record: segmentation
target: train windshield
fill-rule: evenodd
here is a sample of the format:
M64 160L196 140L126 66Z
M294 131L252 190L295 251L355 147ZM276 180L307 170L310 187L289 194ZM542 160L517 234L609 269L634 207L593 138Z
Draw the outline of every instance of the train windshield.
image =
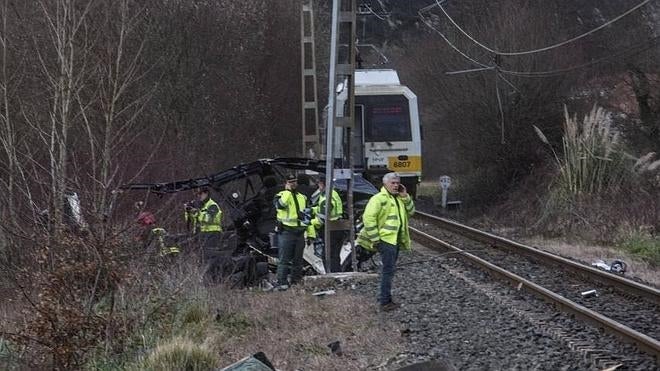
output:
M412 141L412 136L410 122L408 99L402 95L382 95L378 96L356 96L356 105L360 105L362 109L364 129L364 138L365 142L381 142Z

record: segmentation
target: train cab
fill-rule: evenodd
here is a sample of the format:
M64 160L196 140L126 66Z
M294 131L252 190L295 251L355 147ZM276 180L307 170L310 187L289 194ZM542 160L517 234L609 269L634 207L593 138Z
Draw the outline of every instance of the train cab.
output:
M363 168L369 180L379 185L383 174L392 171L398 172L401 176L401 180L412 195L416 195L416 189L421 177L422 164L421 147L421 132L417 100L417 96L406 86L400 83L397 72L391 69L366 69L355 71L355 130L352 150L358 163L356 165Z

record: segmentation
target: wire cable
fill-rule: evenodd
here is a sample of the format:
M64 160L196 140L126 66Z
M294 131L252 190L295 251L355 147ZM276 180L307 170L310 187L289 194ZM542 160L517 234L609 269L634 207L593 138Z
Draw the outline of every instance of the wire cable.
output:
M365 4L363 4L371 14L375 16L379 19L383 21L385 20L385 18L376 13L369 5ZM389 15L388 16L389 18Z
M500 93L499 84L499 79L497 73L495 75L495 90L498 106L500 118L501 122L500 121L501 137L501 144L505 144L505 120L502 101Z
M635 55L651 48L656 44L660 36L657 36L611 55L603 57L575 66L565 68L546 71L531 71L527 72L523 71L515 71L503 69L498 69L498 71L504 74L520 77L551 77L567 73L575 70L592 66L627 54L627 53L645 45L645 44L649 43L651 44L635 52L630 55Z
M590 35L608 26L630 14L650 2L652 0L645 0L616 17L597 27L587 32L567 40L541 48L526 51L506 52L493 49L475 39L456 23L453 18L449 15L438 0L435 0L437 6L449 20L459 31L473 42L482 48L492 53L504 56L515 56L533 54L554 49L573 42Z
M424 17L420 11L418 14L423 23L440 35L450 47L466 59L474 64L487 69L491 68L491 67L474 59L462 51L457 47L441 32L436 28Z

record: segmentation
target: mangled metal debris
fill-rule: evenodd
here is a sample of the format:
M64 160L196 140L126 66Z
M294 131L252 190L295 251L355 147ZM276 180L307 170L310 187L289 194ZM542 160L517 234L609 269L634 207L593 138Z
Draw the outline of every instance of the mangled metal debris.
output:
M617 274L623 275L627 269L627 264L622 260L614 260L611 264L607 264L604 260L598 259L592 263L592 266L596 267L603 270Z
M230 222L224 228L220 250L210 265L223 268L211 271L218 273L217 279L230 280L233 286L251 286L258 285L268 278L268 268L273 272L278 262L277 238L275 238L276 214L273 202L274 196L283 189L286 173L299 172L299 176L317 173L325 173L325 161L301 158L279 158L277 159L264 159L248 163L241 164L208 176L172 182L138 183L121 186L121 190L141 190L157 194L161 196L206 187L210 188L215 192L214 197L222 209L224 218ZM356 229L360 229L360 215L369 198L378 191L374 186L359 175L355 175L353 187ZM304 259L307 263L306 274L324 274L323 249L318 243L308 243L304 251ZM348 270L352 265L351 245L346 241L343 245L340 256L343 270ZM334 187L341 195L347 191L348 181L339 179L334 182ZM369 260L372 256L361 250L357 256L358 263ZM161 236L166 245L169 239L179 239L176 234ZM194 239L190 239L189 245L194 245ZM187 254L183 245L181 254Z

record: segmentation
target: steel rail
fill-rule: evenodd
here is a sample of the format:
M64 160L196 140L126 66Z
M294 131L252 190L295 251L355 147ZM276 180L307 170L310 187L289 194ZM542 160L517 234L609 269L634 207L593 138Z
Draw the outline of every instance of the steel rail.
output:
M476 265L501 278L519 289L523 288L535 295L555 305L559 310L570 313L604 330L617 336L625 341L633 343L641 349L655 357L657 363L660 363L660 341L641 333L572 301L524 278L502 268L437 238L412 227L411 232L413 238L428 247L437 250L441 247L447 250L457 252L456 256Z
M576 273L587 278L598 282L607 286L612 286L621 289L624 293L634 294L645 298L651 301L657 305L660 305L660 290L611 273L606 272L530 246L468 226L461 224L457 222L422 212L416 211L414 216L417 220L430 222L434 225L446 230L468 238L474 240L494 246L507 249L515 253L525 255L539 259L545 262L567 268Z

